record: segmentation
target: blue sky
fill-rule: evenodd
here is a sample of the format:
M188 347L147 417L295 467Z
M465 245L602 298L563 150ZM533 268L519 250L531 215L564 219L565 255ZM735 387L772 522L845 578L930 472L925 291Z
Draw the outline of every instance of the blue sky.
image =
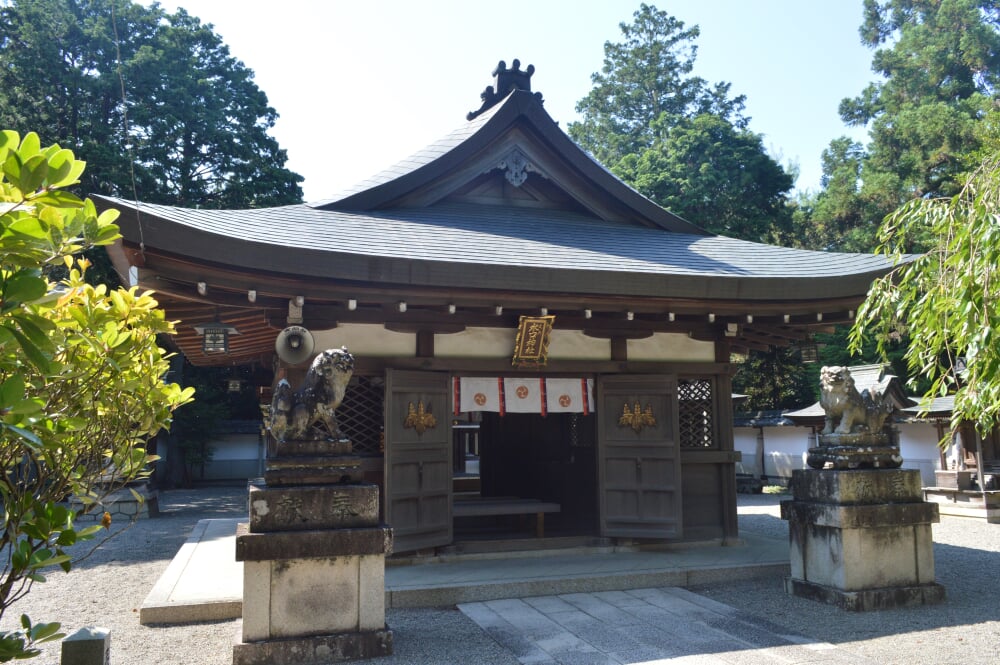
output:
M639 3L621 0L506 0L497 4L473 0L333 0L181 0L160 3L169 11L179 6L216 28L233 55L255 71L255 81L281 116L272 133L289 155L288 167L304 176L305 200L321 200L403 158L461 125L466 112L479 107L479 96L499 59L535 65L532 87L544 95L547 112L564 126L576 119L575 105L591 88L590 75L602 67L604 42L620 40L619 22L629 22ZM695 73L711 82L730 81L734 94L746 94L751 130L764 135L764 144L781 163L796 163L801 173L797 188L817 190L820 176L820 155L831 139L845 134L864 141L865 128L845 128L836 111L841 98L857 95L875 76L870 69L872 53L860 44L858 33L863 0L672 0L651 3L688 24L701 27Z

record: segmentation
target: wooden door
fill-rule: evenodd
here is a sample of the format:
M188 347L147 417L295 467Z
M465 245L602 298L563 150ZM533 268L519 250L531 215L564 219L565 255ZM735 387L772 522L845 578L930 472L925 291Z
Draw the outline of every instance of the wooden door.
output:
M598 383L598 456L601 532L603 536L641 538L678 538L682 536L681 463L677 434L678 410L676 376L602 376Z
M385 437L384 480L386 521L394 531L394 551L401 552L450 544L453 538L452 517L452 461L450 392L448 374L395 370L387 371L385 403Z

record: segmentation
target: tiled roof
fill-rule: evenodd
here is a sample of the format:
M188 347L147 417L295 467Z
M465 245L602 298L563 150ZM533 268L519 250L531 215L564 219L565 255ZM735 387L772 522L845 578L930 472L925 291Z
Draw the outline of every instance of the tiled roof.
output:
M486 124L503 105L502 103L493 107L471 121L466 122L444 137L380 172L346 189L329 199L308 203L313 207L322 207L344 199L350 196L390 182L429 164L461 144Z
M914 416L950 416L954 408L954 395L934 397L930 403L925 406L922 401L922 397L911 397L916 405L903 409L903 411Z
M452 204L416 209L399 209L361 213L316 209L306 205L246 210L198 210L141 203L142 238L147 245L210 261L219 259L220 248L225 248L225 262L241 266L331 277L332 256L367 260L375 258L421 263L530 269L570 271L628 276L707 278L730 280L727 297L756 297L745 291L752 280L816 280L817 295L858 295L857 285L844 285L844 278L864 275L865 291L871 278L888 270L886 259L872 255L817 252L772 246L718 236L699 236L617 224L576 213L488 205ZM688 281L689 297L705 297L709 289L703 281ZM120 219L126 237L138 237L137 229L129 229L130 214ZM108 199L116 207L125 210L134 207L129 201ZM432 269L409 268L433 281ZM775 281L775 298L786 285ZM260 265L262 254L272 265ZM475 271L470 271L470 281L475 281ZM454 280L453 269L445 279Z
M738 412L734 413L734 427L773 427L792 426L796 424L784 416L784 411L780 410L767 410L755 412Z
M600 215L606 219L616 218L629 224L658 227L682 233L705 235L709 233L659 206L622 181L573 142L544 109L539 98L525 91L516 90L483 114L465 123L449 135L376 175L359 183L332 199L308 204L313 207L329 210L361 211L406 207L401 201L415 193L433 191L436 195L418 205L425 206L443 198L449 187L438 189L438 185L471 166L466 175L481 173L484 166L504 156L510 145L505 141L515 135L514 144L520 149L533 145L554 160L556 168L567 180L565 193L572 198L587 200L596 194L601 206L611 206L616 212L605 211ZM594 209L584 202L583 208ZM544 164L539 172L547 171ZM488 155L485 165L481 160Z

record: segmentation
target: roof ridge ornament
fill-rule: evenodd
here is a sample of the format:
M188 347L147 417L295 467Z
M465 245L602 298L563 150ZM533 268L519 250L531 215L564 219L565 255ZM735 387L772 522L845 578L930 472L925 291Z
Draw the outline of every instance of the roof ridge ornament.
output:
M478 110L469 112L466 117L467 120L472 120L504 99L515 89L531 93L530 79L535 70L534 66L529 64L525 70L520 70L520 63L519 59L514 59L511 68L507 68L505 61L501 60L493 71L494 85L486 87L480 96L482 104ZM539 103L543 102L542 95L537 92L533 94Z

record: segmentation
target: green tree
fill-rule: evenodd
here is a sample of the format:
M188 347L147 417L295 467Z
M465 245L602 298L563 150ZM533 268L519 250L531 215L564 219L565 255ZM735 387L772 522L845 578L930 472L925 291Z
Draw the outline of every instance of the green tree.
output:
M821 155L822 174L820 183L822 190L812 201L806 218L798 224L801 231L801 242L803 246L815 249L848 249L860 251L871 251L871 246L854 247L854 239L849 237L854 231L862 226L867 214L860 196L862 163L865 155L863 146L847 137L841 137L831 142ZM869 239L863 238L859 241L864 245Z
M931 382L924 398L955 392L952 427L963 421L974 422L982 435L1000 425L1000 345L994 337L1000 326L1000 277L997 273L1000 260L1000 152L983 163L955 197L911 200L885 219L879 230L879 251L892 259L897 266L889 275L876 281L860 310L850 338L852 349L861 349L869 335L874 337L880 351L887 354L894 339L905 333L910 340L905 356L910 375L923 377ZM934 239L929 251L916 257L905 254L915 234ZM958 358L963 358L964 371L958 371Z
M0 124L24 131L29 127L88 156L90 163L81 186L88 192L133 197L133 180L140 200L195 207L257 207L300 202L302 178L284 167L288 156L268 134L278 115L253 81L253 73L231 55L217 33L182 10L168 15L156 4L146 7L124 0L8 0L0 4Z
M845 139L837 139L828 150L831 161L828 181L820 194L813 222L830 232L821 235L820 246L838 249L869 250L875 246L875 233L882 218L909 199L955 195L961 186L961 175L970 168L969 158L980 149L982 138L980 126L986 113L993 108L1000 68L1000 5L994 0L865 0L861 41L874 50L872 69L882 78L854 98L842 100L839 111L848 125L869 127L870 142L862 154ZM916 234L909 239L918 249L925 240Z
M787 196L793 185L793 179L764 149L760 136L746 129L740 129L718 115L703 113L690 118L662 114L651 124L654 137L648 148L624 157L613 169L617 175L660 205L711 232L761 242L778 241L790 219Z
M94 536L96 528L75 529L76 514L61 503L68 495L81 498L85 512L95 509L103 495L145 474L152 459L144 450L144 441L169 423L173 409L189 400L192 392L162 381L168 363L156 337L174 331L149 293L89 285L82 279L87 263L71 256L90 245L107 245L118 237L114 210L98 215L92 201L80 199L62 189L77 184L85 164L57 145L42 148L36 133L21 137L10 130L0 132L0 470L0 617L14 603L27 595L35 582L45 582L44 569L56 565L68 571L73 561L70 546ZM57 637L58 624L35 624L24 614L21 629L0 633L0 661L37 655L36 644ZM68 277L57 285L46 272L58 264L68 267Z
M805 365L801 361L799 349L785 347L772 349L766 352L756 351L749 354L745 362L740 365L733 379L733 392L747 394L747 401L741 410L753 411L800 408L808 405L817 400L818 366ZM768 376L767 380L760 379Z
M605 42L603 71L592 75L593 90L575 106L582 119L569 125L568 130L573 139L603 164L612 167L626 155L634 154L649 146L654 140L653 122L663 114L677 118L690 117L704 113L719 115L743 129L748 121L742 116L745 96L729 98L730 83L720 83L710 86L703 78L691 76L697 51L695 41L701 33L697 26L686 28L684 22L644 2L633 16L633 24L620 23L623 42Z
M752 240L782 238L790 220L790 210L785 204L794 180L765 152L760 137L747 129L748 119L743 116L744 96L730 96L730 83L711 84L692 74L697 48L698 26L687 28L683 22L650 5L642 4L633 16L632 24L621 23L622 42L605 42L603 70L592 75L593 90L576 105L582 120L568 125L570 137L623 180L651 199L710 231Z

